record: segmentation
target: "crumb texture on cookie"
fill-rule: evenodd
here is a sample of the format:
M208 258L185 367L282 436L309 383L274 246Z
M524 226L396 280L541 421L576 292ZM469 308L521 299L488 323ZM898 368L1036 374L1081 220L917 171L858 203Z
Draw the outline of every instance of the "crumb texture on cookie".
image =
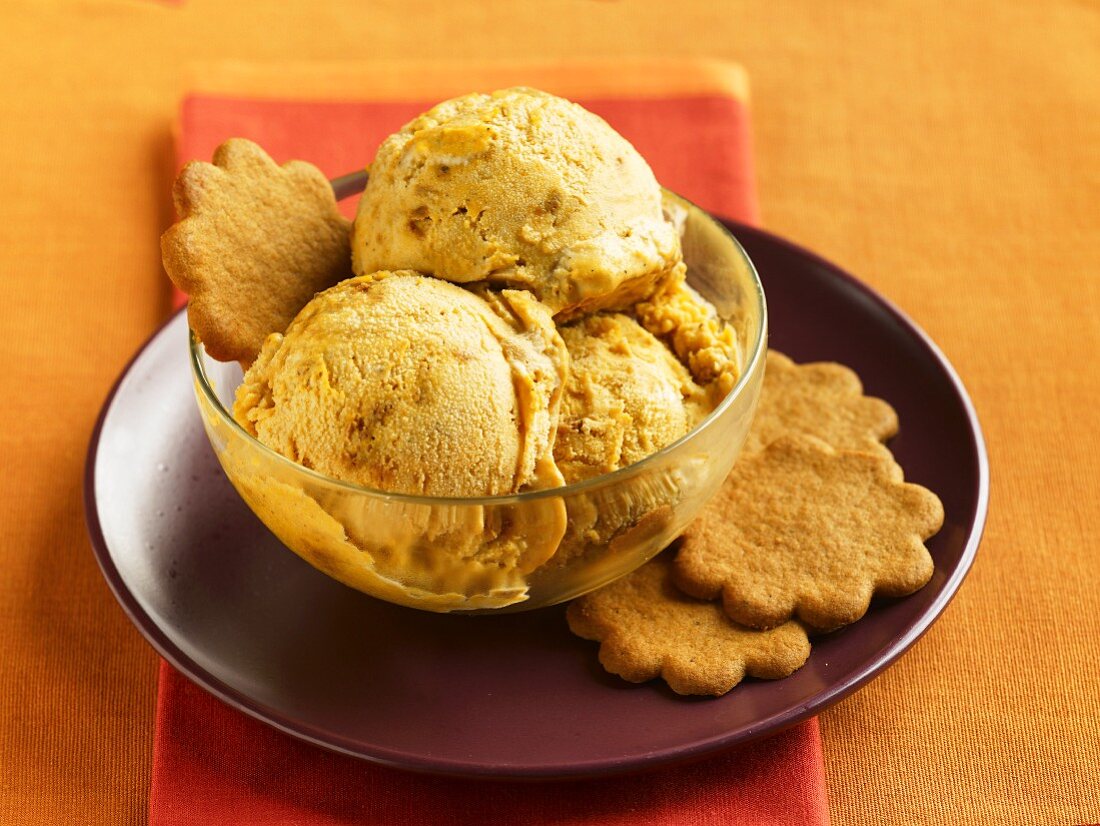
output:
M173 195L178 221L161 236L162 258L166 271L178 288L189 295L189 322L212 358L249 364L257 357L268 334L281 333L312 296L351 275L350 222L340 215L329 183L319 169L303 161L291 161L279 167L256 143L235 137L218 146L211 163L192 161L183 168L174 184Z
M686 592L703 599L721 597L726 613L738 623L757 628L773 628L795 616L818 631L832 629L855 621L865 614L873 595L907 596L927 583L933 573L933 560L923 542L941 528L944 516L941 501L927 488L903 482L900 467L889 458L865 453L837 451L813 437L784 437L757 453L742 458L717 494L686 532L675 562L676 583Z
M730 620L716 603L697 600L680 592L672 582L671 558L667 552L628 575L571 603L566 614L571 630L579 636L601 642L599 660L606 670L632 682L644 682L661 676L676 693L688 695L724 695L747 676L774 680L789 675L807 661L811 649L805 630L793 621L766 632L741 627Z
M805 435L817 437L838 450L858 450L889 455L882 442L898 432L898 417L892 407L881 399L864 395L860 379L850 368L831 362L797 364L778 351L769 350L762 392L751 430L743 449L746 454L757 452L782 436Z

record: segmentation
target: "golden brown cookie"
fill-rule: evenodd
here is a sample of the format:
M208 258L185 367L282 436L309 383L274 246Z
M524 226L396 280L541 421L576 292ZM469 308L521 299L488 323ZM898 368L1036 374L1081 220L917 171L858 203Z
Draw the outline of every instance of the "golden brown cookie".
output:
M339 214L331 187L319 169L302 161L291 161L280 167L255 143L235 137L218 146L211 163L192 161L183 168L172 189L178 220L161 238L163 264L174 284L190 296L189 322L212 357L224 361L237 360L246 365L254 360L268 334L282 331L314 294L350 276L350 223Z
M899 597L916 591L932 577L933 561L923 541L940 529L944 515L941 501L926 488L903 482L900 469L890 458L857 452L839 452L813 437L783 437L760 452L742 458L699 518L687 530L675 562L676 583L686 592L703 600L721 596L727 614L739 623L757 628L772 628L795 616L814 629L829 630L855 621L865 614L873 594Z
M767 632L743 628L730 620L717 603L701 601L684 595L673 585L670 554L665 553L628 575L571 603L566 613L571 630L579 636L601 642L599 660L606 669L632 682L643 682L659 676L678 694L723 695L747 675L771 680L787 676L806 662L811 648L804 629L793 621Z
M769 350L762 392L751 430L743 450L747 453L757 452L782 436L803 434L817 437L838 450L861 450L884 455L889 453L881 443L898 432L898 418L892 407L881 399L864 396L860 379L852 370L840 364L825 362L798 364L776 350Z

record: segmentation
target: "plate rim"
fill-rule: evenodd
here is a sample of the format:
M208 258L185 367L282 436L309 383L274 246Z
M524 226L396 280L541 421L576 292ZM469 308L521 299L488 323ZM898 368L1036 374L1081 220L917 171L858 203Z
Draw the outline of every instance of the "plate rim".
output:
M173 312L139 347L120 372L104 400L91 433L85 462L82 496L86 526L96 560L110 590L131 622L159 655L187 679L230 706L294 738L331 751L368 762L428 775L505 780L549 780L629 774L699 759L777 733L815 715L853 694L896 662L941 617L973 566L987 521L990 487L989 456L976 409L959 375L937 344L906 314L876 290L823 257L795 243L760 228L715 216L733 234L751 235L811 262L870 298L930 353L962 404L974 446L978 472L978 490L968 536L958 562L929 606L868 664L812 696L806 703L761 718L749 731L744 728L638 755L575 761L564 763L503 766L413 754L379 746L364 747L363 743L292 720L210 674L170 640L129 589L113 560L100 520L95 493L95 474L101 433L117 395L134 366L155 340L186 312L185 307Z

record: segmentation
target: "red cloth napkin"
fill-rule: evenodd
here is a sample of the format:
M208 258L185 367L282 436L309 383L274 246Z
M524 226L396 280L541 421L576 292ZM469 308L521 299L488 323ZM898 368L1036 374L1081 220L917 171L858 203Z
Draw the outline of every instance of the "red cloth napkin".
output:
M419 776L332 754L293 739L219 702L162 662L160 677L150 801L150 823L154 826L181 824L453 824L486 822L600 824L827 824L828 818L820 740L815 719L773 737L705 761L632 777L563 783L526 784L446 779ZM676 93L657 96L578 98L579 102L604 117L640 150L663 184L714 212L750 223L757 220L747 107L737 95ZM435 101L338 101L247 99L194 94L183 102L177 159L208 158L223 139L237 135L258 141L278 161L301 157L317 164L330 178L363 166L385 136Z

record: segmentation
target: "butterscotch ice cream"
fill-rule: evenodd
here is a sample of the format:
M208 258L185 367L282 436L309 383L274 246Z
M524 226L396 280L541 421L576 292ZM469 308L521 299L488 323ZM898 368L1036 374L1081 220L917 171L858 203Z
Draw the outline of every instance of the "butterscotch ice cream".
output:
M652 172L634 148L597 116L566 100L535 90L519 88L446 100L390 136L378 150L351 234L347 277L300 306L309 291L281 290L280 318L294 318L285 330L254 311L270 280L295 278L289 268L272 275L264 257L249 261L249 250L272 242L312 244L298 213L263 199L267 179L302 167L258 164L188 178L194 203L204 203L202 185L228 186L241 215L222 207L195 231L215 235L211 249L222 251L227 214L240 231L230 239L244 260L217 270L251 275L218 282L227 330L246 316L266 339L241 360L249 366L237 391L232 416L249 434L275 452L328 478L317 478L262 449L239 433L220 434L213 415L206 420L221 461L241 496L279 538L322 572L363 591L405 605L439 611L499 608L522 602L541 588L565 595L584 587L576 572L605 579L623 572L674 536L683 504L705 496L720 448L711 444L661 458L615 484L556 489L629 467L681 439L707 416L735 384L740 368L737 340L716 309L687 286L680 237L698 243L673 196L666 205ZM315 209L334 214L336 202L323 198Z
M472 94L441 103L388 138L377 152L355 222L352 245L355 273L364 274L380 269L409 268L457 283L484 281L528 290L561 319L601 308L625 308L646 297L680 260L679 234L662 212L661 190L644 158L603 120L570 101L531 89L515 88L488 94Z
M615 471L630 465L663 448L691 430L713 408L709 396L667 346L628 316L620 313L598 313L560 328L571 360L554 448L555 460L568 483Z
M708 387L712 397L718 399L725 396L733 388L740 373L739 353L734 329L719 318L716 309L685 282L684 267L680 268L660 285L651 296L635 305L634 313L643 326L666 342L682 363L687 365L693 377Z
M296 462L335 478L391 492L451 497L500 495L562 483L551 454L568 355L546 309L526 293L509 290L485 297L438 279L400 270L349 279L315 297L282 334L271 334L238 390L233 416L261 441Z

